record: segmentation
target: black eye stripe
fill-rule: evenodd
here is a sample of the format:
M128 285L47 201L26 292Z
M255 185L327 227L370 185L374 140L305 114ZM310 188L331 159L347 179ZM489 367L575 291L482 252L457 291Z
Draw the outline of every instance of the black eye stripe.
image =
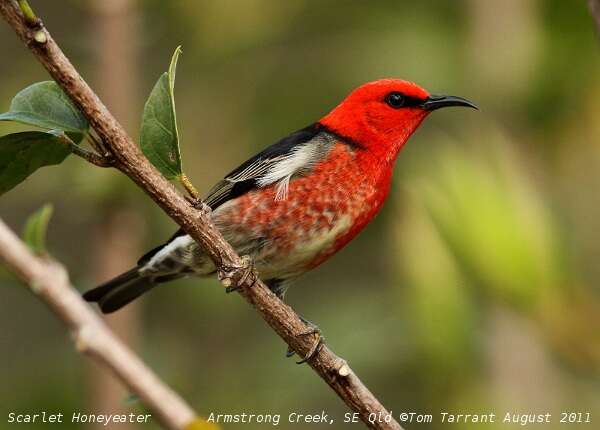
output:
M399 92L391 92L385 96L384 102L389 106L395 109L406 107L416 107L422 105L426 100L408 96Z

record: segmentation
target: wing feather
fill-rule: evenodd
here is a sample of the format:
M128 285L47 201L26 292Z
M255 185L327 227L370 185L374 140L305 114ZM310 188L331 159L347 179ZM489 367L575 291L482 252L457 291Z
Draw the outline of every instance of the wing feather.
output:
M327 152L335 139L323 130L322 126L317 123L293 133L267 148L241 165L213 187L204 201L214 210L227 201L240 196L256 188L263 188L277 183L276 199L280 200L287 198L287 191L290 180L309 171Z

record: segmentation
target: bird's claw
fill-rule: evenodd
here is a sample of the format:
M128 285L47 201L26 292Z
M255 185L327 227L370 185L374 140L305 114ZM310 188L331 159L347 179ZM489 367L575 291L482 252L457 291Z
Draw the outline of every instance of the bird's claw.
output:
M192 206L196 208L200 205L202 204L202 203L201 199L192 197L193 196L188 195L184 195L185 200Z
M203 213L204 215L209 216L212 211L211 207L204 202L201 198L195 198L188 195L183 196L188 202L192 206L196 209Z
M258 277L251 257L245 255L241 257L242 261L240 265L233 267L228 267L221 270L218 275L220 280L225 286L226 293L230 293L238 290L244 286L251 287L256 283Z
M300 361L296 362L298 364L302 364L306 362L315 356L320 350L325 340L318 326L311 322L304 319L305 318L300 317L303 322L308 326L307 330L296 335L296 337L299 337L311 335L315 335L315 340L308 352ZM294 355L295 351L288 347L288 349L286 352L286 357L288 358Z

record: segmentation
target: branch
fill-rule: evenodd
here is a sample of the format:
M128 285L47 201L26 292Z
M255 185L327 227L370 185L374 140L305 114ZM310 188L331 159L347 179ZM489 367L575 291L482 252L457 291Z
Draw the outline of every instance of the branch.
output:
M256 309L269 326L300 356L307 356L315 342L312 336L303 336L309 329L290 306L281 301L259 280L244 275L244 261L225 240L211 221L210 210L196 210L147 160L136 145L79 74L62 52L46 29L41 24L36 30L29 27L14 0L0 0L0 13L38 60L84 114L103 142L115 157L115 167L124 173L149 195L152 199L204 249L218 268L219 276L225 286L232 285L239 286L238 293ZM344 360L333 353L327 346L323 346L307 362L353 411L358 412L364 423L370 428L385 430L402 430L401 426L393 419L389 422L370 422L369 415L389 416L388 412L360 380ZM44 37L34 37L42 31Z
M588 5L591 14L594 19L596 27L596 31L600 37L600 0L588 0Z
M199 199L199 194L198 192L189 179L185 174L182 174L179 178L180 183L182 184L192 199L197 200Z
M12 272L30 287L31 291L48 305L53 311L67 326L72 334L77 350L88 355L101 364L107 367L156 414L158 419L169 429L180 430L197 421L193 410L174 392L168 387L125 345L113 334L99 317L81 298L79 293L70 284L67 272L57 261L35 256L17 236L0 219L0 258Z
M110 156L103 156L96 153L87 150L74 143L66 134L63 133L57 136L60 141L65 145L69 147L74 154L94 165L105 168L113 167L114 162Z

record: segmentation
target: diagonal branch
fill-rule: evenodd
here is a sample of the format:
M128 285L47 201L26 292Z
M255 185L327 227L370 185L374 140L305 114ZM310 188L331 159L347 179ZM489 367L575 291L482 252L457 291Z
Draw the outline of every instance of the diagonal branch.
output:
M0 258L11 271L29 286L32 292L45 302L66 325L72 333L76 346L79 351L88 355L109 369L156 414L158 419L169 429L182 429L194 422L199 423L193 411L178 395L165 385L160 380L134 353L115 336L93 310L82 301L78 292L71 286L66 270L56 261L34 255L16 235L0 219Z
M0 13L38 60L84 114L114 158L116 167L130 178L141 188L188 234L202 246L218 268L224 285L237 285L241 287L237 291L249 302L276 333L300 356L305 356L311 351L314 341L311 336L303 336L309 329L292 309L273 294L262 281L243 276L244 261L225 240L211 221L210 212L206 210L197 210L151 165L125 131L86 83L66 57L42 24L32 27L28 25L14 0L0 0ZM389 416L388 412L360 380L344 360L337 356L328 347L324 346L307 362L354 412L358 412L364 423L372 429L400 430L401 426L393 419L389 422L372 422L368 416Z

